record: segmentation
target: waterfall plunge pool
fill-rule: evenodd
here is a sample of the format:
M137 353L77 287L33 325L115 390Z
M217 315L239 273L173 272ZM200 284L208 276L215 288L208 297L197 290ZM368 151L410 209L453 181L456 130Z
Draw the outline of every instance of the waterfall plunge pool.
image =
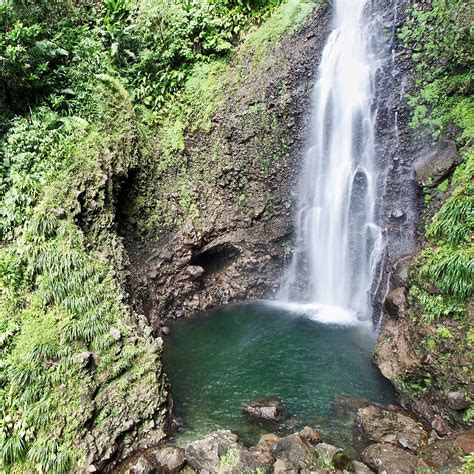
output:
M393 387L385 380L370 360L375 341L375 337L369 325L346 326L325 324L272 304L253 303L230 305L192 319L175 323L164 347L164 365L171 384L171 391L175 405L175 413L184 421L185 431L178 436L177 443L183 444L219 429L231 429L248 445L256 443L262 434L270 432L285 434L296 431L306 425L315 427L330 441L342 447L349 447L352 443L352 418L336 416L332 401L339 396L362 397L384 405L394 402L395 394ZM268 396L278 396L284 401L292 416L278 428L249 422L241 412L242 405L251 400Z

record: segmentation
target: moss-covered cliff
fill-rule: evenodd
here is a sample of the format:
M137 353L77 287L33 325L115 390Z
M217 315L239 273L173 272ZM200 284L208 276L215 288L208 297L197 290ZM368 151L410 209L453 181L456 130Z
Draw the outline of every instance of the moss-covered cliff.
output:
M426 420L441 434L447 434L453 427L472 424L472 398L473 390L472 367L473 334L472 305L474 274L473 221L474 188L472 183L473 171L473 131L474 121L470 64L472 59L470 23L472 19L472 8L467 2L438 0L428 4L414 4L399 31L405 50L411 54L415 70L416 85L410 92L409 101L413 111L411 125L420 140L423 131L433 133L434 150L421 156L415 165L416 177L422 197L418 237L420 251L409 259L399 262L394 271L392 290L386 301L386 318L378 343L376 358L381 369L403 395L403 403Z
M168 3L156 1L73 2L58 0L31 5L14 1L0 4L0 43L2 49L0 87L2 120L0 205L2 237L0 277L1 379L0 467L8 472L68 472L77 467L106 470L136 447L157 443L163 437L169 404L160 358L162 340L153 335L153 314L141 314L144 305L134 285L135 302L129 295L129 260L123 242L126 235L134 259L151 256L138 250L145 239L168 237L191 222L201 226L206 216L198 202L213 206L221 198L243 223L259 203L259 217L274 212L263 179L276 173L271 164L288 157L287 135L275 126L286 126L284 115L269 112L256 82L272 79L253 72L276 66L266 60L272 50L284 61L288 50L277 45L279 37L293 34L319 5L299 0L284 2L239 2L213 1ZM235 141L225 134L242 132L245 124L248 136L240 139L252 144L241 161L227 149ZM274 108L288 99L283 82L272 87ZM250 74L255 91L240 103L238 92ZM215 133L218 111L235 122ZM258 173L260 188L255 191L249 177ZM215 206L213 211L222 218L224 210ZM271 154L259 142L263 135ZM221 187L226 174L229 186Z

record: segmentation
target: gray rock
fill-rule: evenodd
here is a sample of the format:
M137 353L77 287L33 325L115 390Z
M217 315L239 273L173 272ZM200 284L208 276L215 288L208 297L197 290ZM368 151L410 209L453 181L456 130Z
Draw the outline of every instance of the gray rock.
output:
M359 409L356 420L357 426L362 435L370 442L383 443L387 443L402 447L411 451L417 452L427 444L428 436L421 424L409 417L397 412L390 412L375 406Z
M205 270L201 266L195 265L191 265L186 268L186 273L193 279L197 279L201 277L204 274Z
M206 473L213 474L236 473L254 471L265 466L267 461L271 463L271 459L262 452L248 450L242 444L237 436L229 431L217 431L200 440L195 441L186 446L185 451L185 457L188 464L199 473L206 474Z
M315 450L318 454L319 457L326 461L328 461L332 462L334 458L337 453L341 453L344 451L343 450L332 445L325 443L319 443L315 448Z
M393 209L390 214L391 217L395 219L400 219L404 216L404 212L402 210L398 209Z
M144 457L140 457L128 468L124 470L124 474L153 474L157 473L157 471L148 459Z
M116 328L112 327L111 329L110 327L109 333L116 341L120 341L122 337L122 335L120 331Z
M277 459L273 465L273 470L274 474L296 474L297 472L289 461L284 459Z
M463 392L459 391L453 391L455 392L451 392L447 395L449 407L453 409L458 411L463 410L469 408L470 404L470 403L466 396Z
M464 453L455 440L449 439L444 440L439 439L434 441L423 450L422 456L424 461L432 468L437 470L437 472L459 472L463 461Z
M352 471L356 474L373 474L373 471L368 466L361 462L357 461L353 461L352 464Z
M408 308L408 304L406 288L400 287L391 291L387 296L384 302L384 309L388 315L396 319L402 317L406 312Z
M169 473L175 473L179 471L183 466L185 462L185 453L184 449L174 446L165 446L160 449L153 454L159 467L165 470Z
M288 418L289 414L288 410L281 399L277 397L266 397L251 401L242 407L242 412L249 418L253 420L278 423Z
M342 417L348 414L353 413L355 414L360 408L364 408L373 404L371 402L364 398L344 396L339 396L335 397L332 403L337 416Z
M363 462L378 473L397 474L414 474L416 470L426 468L429 466L421 459L401 449L389 444L380 443L378 444L372 444L363 451L362 456Z
M317 459L317 456L314 449L308 441L297 434L294 434L283 438L279 441L271 448L271 452L275 458L285 461L287 465L290 464L297 471L309 468L315 464Z
M313 428L306 426L299 432L297 434L304 439L309 443L314 446L321 442L322 440L321 434L316 430Z
M98 365L98 358L97 354L87 351L79 353L75 355L76 361L81 367L86 368L91 368L94 366Z
M439 435L443 436L449 434L451 431L451 429L447 422L440 416L436 414L431 423L431 426Z
M214 473L218 472L220 463L220 458L228 453L229 449L241 449L241 445L238 437L230 431L224 430L219 430L201 439L188 444L185 449L185 457L188 464L198 472L203 473Z
M420 185L432 187L437 185L450 171L458 159L457 147L455 143L447 140L441 139L438 143L436 150L432 153L423 159L420 163L416 164L415 171L417 180Z
M66 214L65 210L61 207L57 208L56 208L54 212L57 218L62 220L66 218Z

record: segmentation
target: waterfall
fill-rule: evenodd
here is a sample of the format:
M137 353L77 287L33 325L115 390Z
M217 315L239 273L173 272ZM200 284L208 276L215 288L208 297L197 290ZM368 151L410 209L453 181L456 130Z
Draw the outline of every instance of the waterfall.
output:
M312 105L311 133L299 182L296 221L296 237L293 256L279 294L279 301L292 305L302 304L319 314L318 319L335 323L352 319L370 319L372 308L371 297L383 245L382 232L376 221L377 183L377 171L374 154L374 86L377 58L371 47L370 26L367 11L367 0L334 0L334 26L324 48L315 86Z

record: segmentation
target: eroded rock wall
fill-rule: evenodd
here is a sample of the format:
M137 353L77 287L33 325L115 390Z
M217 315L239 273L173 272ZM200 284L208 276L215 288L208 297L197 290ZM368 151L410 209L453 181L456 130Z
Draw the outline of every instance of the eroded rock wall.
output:
M224 94L225 98L212 120L210 132L186 130L184 154L187 158L187 188L192 194L195 213L187 215L181 225L148 234L146 240L127 238L131 262L131 282L136 301L155 327L162 321L193 314L201 310L237 300L270 297L277 288L285 257L290 252L294 211L294 194L299 165L307 133L311 96L316 70L330 24L330 8L326 6L319 8L299 31L270 45L263 54L251 48L241 50L236 54L226 76L239 77L238 84L227 85ZM169 203L180 199L177 192L159 196ZM134 186L142 186L147 179L147 170L142 170ZM163 181L176 180L176 174L169 171L159 179Z

